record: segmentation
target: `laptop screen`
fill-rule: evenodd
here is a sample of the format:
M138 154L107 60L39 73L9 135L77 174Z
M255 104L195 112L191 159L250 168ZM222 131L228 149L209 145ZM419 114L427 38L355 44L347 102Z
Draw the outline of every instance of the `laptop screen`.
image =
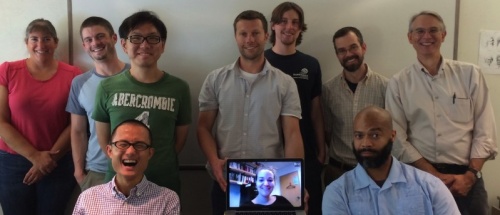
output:
M304 168L302 159L228 159L226 169L227 189L227 204L228 210L303 210L304 184Z

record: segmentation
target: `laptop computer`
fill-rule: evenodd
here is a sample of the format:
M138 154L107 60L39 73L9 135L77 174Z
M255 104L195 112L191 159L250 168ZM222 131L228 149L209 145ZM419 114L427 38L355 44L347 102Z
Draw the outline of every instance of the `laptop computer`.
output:
M303 199L304 199L304 179L304 163L302 159L292 159L284 158L282 159L228 159L226 165L226 174L227 186L226 193L227 209L224 215L255 214L288 214L305 215Z

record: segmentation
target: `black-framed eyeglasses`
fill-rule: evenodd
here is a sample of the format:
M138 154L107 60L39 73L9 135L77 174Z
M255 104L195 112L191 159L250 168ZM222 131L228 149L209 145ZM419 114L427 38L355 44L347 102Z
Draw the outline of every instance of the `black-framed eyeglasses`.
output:
M139 35L133 35L128 37L129 41L134 44L141 44L146 40L148 44L156 44L160 43L161 39L161 37L159 36L154 36L152 35L144 37Z
M131 145L135 150L139 151L143 151L148 149L152 147L151 145L143 142L135 142L131 143L127 141L121 140L123 141L117 141L110 143L116 147L121 150L127 150Z

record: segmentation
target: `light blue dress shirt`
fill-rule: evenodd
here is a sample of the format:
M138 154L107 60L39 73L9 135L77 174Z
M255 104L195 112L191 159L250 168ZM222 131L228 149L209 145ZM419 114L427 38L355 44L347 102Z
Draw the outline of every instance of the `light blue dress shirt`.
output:
M389 215L393 214L402 215L431 215L435 214L452 215L459 215L460 213L452 195L446 186L437 178L430 174L400 162L394 157L388 177L381 188L370 177L362 166L358 164L355 169L347 172L338 179L333 182L326 188L323 199L322 210L324 215L358 214L369 215Z

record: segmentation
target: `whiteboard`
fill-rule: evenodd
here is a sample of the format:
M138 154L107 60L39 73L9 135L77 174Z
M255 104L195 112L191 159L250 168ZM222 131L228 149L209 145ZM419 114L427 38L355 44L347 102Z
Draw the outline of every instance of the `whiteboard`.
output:
M100 16L109 20L117 31L123 19L140 10L151 10L157 13L167 26L168 34L166 49L159 62L159 68L185 80L190 84L193 109L193 119L187 143L180 156L180 165L203 165L206 160L197 143L196 136L196 123L198 115L198 95L202 84L207 74L215 69L234 62L239 54L234 38L233 25L234 18L242 11L250 9L262 12L269 20L272 10L282 1L256 0L247 1L237 0L171 0L167 1L149 0L136 1L132 0L111 1L95 0L72 0L71 9L74 40L72 44L74 49L73 55L75 64L85 70L92 68L92 61L82 49L79 33L79 27L83 20L90 16ZM418 1L407 0L295 0L305 11L305 21L308 26L308 31L304 33L303 41L298 49L317 58L322 66L323 81L327 81L342 71L334 52L332 38L335 31L344 26L354 26L360 29L368 46L365 61L374 71L390 77L406 66L416 61L416 55L412 46L408 43L407 36L409 17L423 10L433 10L442 15L447 28L448 34L441 49L444 58L453 58L457 0L422 0ZM128 58L117 44L119 58L128 62Z

